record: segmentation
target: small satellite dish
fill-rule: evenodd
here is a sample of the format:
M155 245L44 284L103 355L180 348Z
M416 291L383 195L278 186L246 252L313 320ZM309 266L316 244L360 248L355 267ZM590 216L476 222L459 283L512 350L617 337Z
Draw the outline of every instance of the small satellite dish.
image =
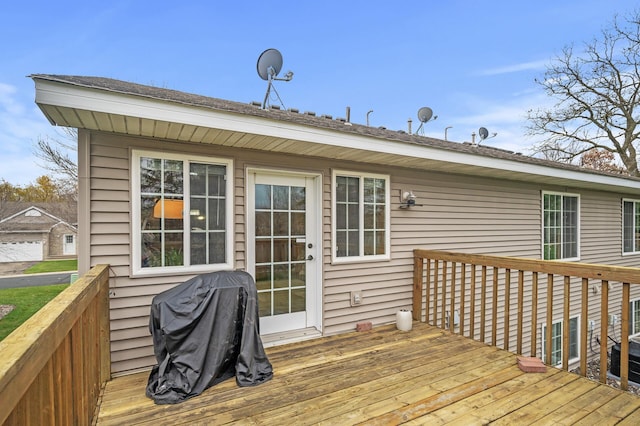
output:
M429 121L432 117L433 116L433 112L431 108L429 107L423 107L418 110L418 117L421 123L425 123Z
M437 119L437 116L433 116L433 110L429 107L423 107L418 110L417 116L418 114L418 118L421 123L415 133L418 134L422 134L424 135L423 125L428 122L428 121Z
M480 127L478 131L478 133L480 140L478 143L479 144L483 141L494 137L497 136L497 132L492 133L489 137L489 132L487 128L485 127Z
M281 53L276 49L271 48L266 50L259 56L256 67L258 75L264 80L268 81L268 86L262 105L263 110L267 108L267 104L271 90L273 89L281 104L283 103L279 96L273 85L273 81L290 81L293 77L293 72L288 71L282 79L277 77L282 68L283 60Z
M272 78L277 76L281 70L283 63L283 59L281 53L276 49L271 48L264 51L259 57L257 63L257 71L259 76L264 80L269 80L270 76Z

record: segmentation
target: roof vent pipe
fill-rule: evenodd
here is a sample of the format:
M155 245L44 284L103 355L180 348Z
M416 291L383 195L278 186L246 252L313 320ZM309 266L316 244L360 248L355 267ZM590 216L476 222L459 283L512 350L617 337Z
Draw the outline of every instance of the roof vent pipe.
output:
M368 127L370 123L369 122L369 116L373 111L374 110L369 110L366 115L366 124Z
M412 133L412 121L410 117L408 120L408 134L411 135Z
M476 135L475 132L472 132L471 137L471 143L474 145L476 145L475 139Z
M346 109L346 122L350 122L350 106L347 106Z

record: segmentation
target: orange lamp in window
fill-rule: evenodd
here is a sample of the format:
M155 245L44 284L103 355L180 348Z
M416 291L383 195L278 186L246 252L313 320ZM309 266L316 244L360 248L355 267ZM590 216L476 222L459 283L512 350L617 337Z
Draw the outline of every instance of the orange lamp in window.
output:
M183 200L165 199L163 200L158 200L155 205L153 210L153 214L154 218L177 219L183 219Z

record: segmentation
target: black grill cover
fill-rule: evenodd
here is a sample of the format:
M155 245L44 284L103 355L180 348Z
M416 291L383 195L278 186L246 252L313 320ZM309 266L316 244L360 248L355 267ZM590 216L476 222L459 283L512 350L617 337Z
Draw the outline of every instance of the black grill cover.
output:
M206 389L235 375L238 386L251 386L270 380L273 374L271 365L265 353L259 333L259 318L256 287L250 274L240 271L225 271L200 275L155 296L152 302L149 328L153 338L155 355L158 363L151 371L146 391L147 396L153 399L156 404L173 404L200 394Z

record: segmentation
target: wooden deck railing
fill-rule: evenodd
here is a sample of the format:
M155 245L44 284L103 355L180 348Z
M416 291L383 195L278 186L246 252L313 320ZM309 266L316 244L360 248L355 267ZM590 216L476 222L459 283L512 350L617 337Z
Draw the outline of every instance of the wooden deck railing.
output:
M466 254L416 249L414 253L413 320L424 321L467 337L522 354L524 346L530 345L530 356L537 356L538 323L552 324L562 317L562 368L568 371L569 337L569 319L577 313L580 317L579 330L579 342L580 374L586 375L588 352L588 335L597 332L598 328L589 330L589 320L599 319L599 346L600 381L606 384L609 325L609 313L620 312L620 382L623 389L628 389L629 368L628 364L629 342L630 288L640 285L640 268L619 267L578 263ZM546 326L545 331L544 362L551 366L552 338L552 327ZM487 342L487 332L491 339Z
M0 424L9 425L39 424L82 425L91 424L102 385L110 378L109 301L108 293L109 289L108 265L98 265L67 288L0 343Z

